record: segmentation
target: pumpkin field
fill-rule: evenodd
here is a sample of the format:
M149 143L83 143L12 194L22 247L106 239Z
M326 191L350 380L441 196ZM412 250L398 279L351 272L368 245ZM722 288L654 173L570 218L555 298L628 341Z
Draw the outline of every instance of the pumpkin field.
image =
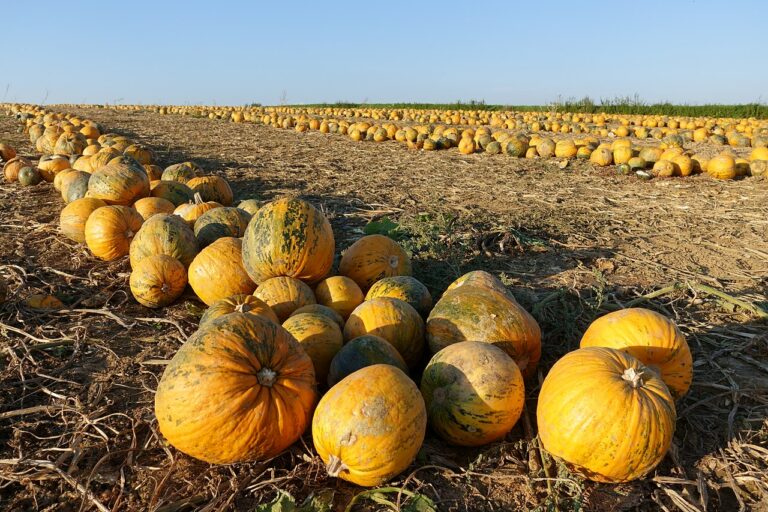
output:
M0 510L304 511L756 511L768 508L768 119L744 116L479 108L475 105L299 105L228 107L153 105L41 105L0 103L0 205Z

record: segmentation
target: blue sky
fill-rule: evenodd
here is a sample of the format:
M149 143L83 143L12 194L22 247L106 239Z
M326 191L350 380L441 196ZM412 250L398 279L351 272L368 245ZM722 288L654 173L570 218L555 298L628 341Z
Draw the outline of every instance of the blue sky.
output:
M596 98L638 94L643 100L685 103L768 101L768 29L768 3L764 0L739 1L683 0L619 2L510 1L330 2L173 2L137 0L133 2L21 0L3 3L0 48L5 49L0 84L0 101L100 103L150 103L239 105L250 102L278 105L284 93L288 103L349 101L360 102L446 102L475 99L504 104L540 104L560 98L589 96Z

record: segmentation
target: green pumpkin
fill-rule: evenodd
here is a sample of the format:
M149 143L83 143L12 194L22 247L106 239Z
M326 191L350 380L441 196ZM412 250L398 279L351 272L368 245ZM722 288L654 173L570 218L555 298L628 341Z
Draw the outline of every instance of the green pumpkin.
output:
M393 276L381 279L372 285L366 295L365 300L369 300L378 297L388 297L400 299L408 303L416 309L422 317L427 317L432 309L433 303L431 295L425 285L412 276Z
M381 337L373 335L363 335L347 342L336 354L331 363L328 375L328 385L331 387L347 376L365 367L377 364L388 364L398 368L407 374L408 370L407 364L394 346Z
M205 247L221 237L229 237L242 238L250 220L251 216L248 212L235 207L221 207L210 210L206 212L196 220L194 227L194 232L199 242L201 248Z
M168 166L163 172L161 176L161 180L166 181L174 181L182 183L185 183L195 177L203 176L203 170L196 164L192 162L183 162Z
M23 186L34 186L40 183L42 179L38 169L35 167L24 167L19 170L18 177L19 183Z
M167 200L174 204L175 207L194 201L194 192L186 184L176 181L162 180L152 188L150 196L155 197L159 197Z

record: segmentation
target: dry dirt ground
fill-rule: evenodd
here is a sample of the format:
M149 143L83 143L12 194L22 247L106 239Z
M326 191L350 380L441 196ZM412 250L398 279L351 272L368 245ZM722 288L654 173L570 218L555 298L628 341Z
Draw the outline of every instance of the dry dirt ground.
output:
M437 297L451 280L470 269L486 269L500 276L542 326L544 355L537 378L528 384L525 416L505 440L480 449L455 449L429 435L416 463L391 485L403 490L359 498L355 510L386 510L385 499L408 510L424 510L420 494L434 501L438 510L768 510L768 324L735 300L766 307L768 284L768 181L753 178L721 183L704 176L646 181L576 162L561 170L554 162L444 151L415 153L396 143L353 142L346 137L197 118L89 108L77 112L153 147L162 166L189 159L229 179L237 198L269 198L296 193L324 209L334 226L338 249L347 248L369 222L390 218L389 234L398 237L413 255L415 273ZM10 298L0 309L0 510L251 510L286 490L300 502L309 496L333 500L333 510L341 510L361 489L327 477L308 437L280 457L264 463L213 466L195 461L170 448L158 433L152 409L154 390L165 363L194 328L203 307L191 293L171 307L156 312L137 305L128 291L128 259L105 264L57 233L58 214L63 204L49 183L26 189L0 184L0 274L10 282ZM614 486L585 482L539 451L536 440L536 398L541 380L556 359L577 346L582 332L594 317L628 304L649 307L673 317L687 336L695 357L692 391L679 402L674 447L656 471L640 481ZM15 119L0 115L0 138L17 146L24 155L34 151ZM55 293L69 309L47 313L26 308L22 299L33 293Z

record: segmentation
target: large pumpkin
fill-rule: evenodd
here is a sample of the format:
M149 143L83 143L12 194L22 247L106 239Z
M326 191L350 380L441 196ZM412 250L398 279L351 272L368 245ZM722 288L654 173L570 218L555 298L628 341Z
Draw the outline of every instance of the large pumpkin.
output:
M67 204L83 197L87 194L89 181L91 176L89 173L81 171L62 171L59 175L63 176L62 177L59 183L62 198Z
M175 181L160 180L151 184L150 196L157 197L165 199L171 202L177 207L183 204L186 204L194 199L194 194L192 190L183 183Z
M332 276L321 281L315 288L315 294L319 303L337 311L345 320L349 315L364 299L364 295L357 284L351 279L344 276Z
M145 221L154 215L162 213L165 214L170 214L174 213L175 207L171 202L165 199L156 197L146 197L136 201L132 206L141 214Z
M60 216L60 228L62 233L68 238L74 241L81 243L85 242L85 223L92 212L101 207L106 206L105 202L99 199L89 198L82 198L70 203L62 209Z
M424 321L415 309L409 304L401 300L387 297L381 297L365 301L352 312L347 321L344 330L345 340L351 340L360 336L370 334L384 338L396 348L410 368L414 368L420 361L423 354L424 344Z
M408 303L416 309L422 317L427 317L432 308L432 297L425 285L412 276L394 276L384 278L374 283L365 296L365 300L369 300L377 297L388 297L400 299Z
M331 361L343 345L343 337L341 329L336 322L324 315L315 313L302 313L288 317L282 326L297 340L313 362L317 382L324 386L327 380Z
M587 347L567 354L554 365L543 382L538 401L537 418L540 440L547 451L569 464L572 469L589 479L601 482L624 482L640 478L650 471L663 459L671 444L676 420L674 400L666 386L657 373L632 356L618 350L600 347Z
M659 373L675 398L683 397L690 387L693 375L692 356L689 347L683 334L672 320L656 312L642 308L629 308L607 314L597 319L590 325L582 338L580 346L584 348L594 346L606 347L625 351L638 359L645 365Z
M196 220L209 210L223 206L221 204L213 201L204 202L199 194L194 194L194 200L180 205L174 210L174 214L180 216L190 227L194 227Z
M461 276L454 281L447 287L446 292L454 290L462 286L470 286L490 289L501 293L515 301L514 297L499 279L486 271L480 270L475 271L471 271Z
M231 296L218 300L209 306L200 318L199 325L201 327L222 316L235 312L254 315L260 315L276 323L280 323L273 310L265 302L250 294L236 294Z
M337 353L331 362L328 373L328 385L333 386L338 382L349 375L363 368L377 364L391 364L406 373L409 371L406 363L395 347L383 338L373 335L363 335L347 342Z
M521 415L525 400L525 392L522 374L513 359L501 349L491 344L472 341L451 344L433 356L422 375L421 389L426 405L430 426L440 437L453 444L464 446L480 446L502 438L514 427Z
M315 448L323 461L330 476L338 477L362 486L377 486L391 479L406 469L416 456L424 440L427 421L424 401L416 385L399 369L386 363L363 368L346 377L330 389L319 402L312 423L312 435Z
M315 297L310 287L303 282L290 277L282 276L269 279L261 283L253 294L262 300L272 308L282 323L296 310L304 306L317 303Z
M311 283L315 283L325 277L331 269L335 248L334 236L330 224L323 214L307 202L296 198L285 198L266 204L253 215L244 236L243 245L243 258L245 267L252 279L259 283L276 276L288 276Z
M195 221L194 228L194 232L197 237L201 247L206 246L218 239L222 237L234 237L238 238L242 237L248 225L251 216L246 212L237 208L231 207L221 207L212 209L204 213Z
M84 234L86 243L90 251L98 258L109 261L117 259L128 254L131 242L143 223L143 219L137 211L130 207L118 205L100 207L93 211L88 218L85 224Z
M184 343L169 363L159 383L155 397L155 411L160 431L172 446L191 456L207 462L222 464L241 461L264 460L276 456L297 440L307 427L317 398L312 362L296 341L279 325L261 316L233 313L217 319L201 328Z
M178 259L187 268L198 253L198 244L193 232L183 220L172 214L163 213L155 215L145 221L132 242L130 248L130 261L132 268L136 265L145 257L158 254L164 254Z
M382 235L367 235L357 241L344 252L339 265L339 273L352 279L359 285L362 290L366 291L377 281L386 277L404 275L411 275L412 270L410 260L407 254L394 240Z
M187 272L185 267L179 260L164 254L155 254L142 259L132 270L129 281L132 294L139 303L147 307L154 308L162 307L170 304L182 294L187 284Z
M189 266L189 283L199 298L209 306L217 301L236 294L251 294L256 287L245 271L242 265L242 241L232 237L222 237L200 251Z
M200 194L204 201L211 201L219 203L225 206L230 206L233 201L233 193L227 181L219 176L202 176L191 179L185 183L195 194Z
M488 288L466 285L445 293L432 310L427 321L427 340L433 354L449 345L462 341L477 341L495 344L507 352L515 361L523 373L527 377L533 374L541 354L541 331L535 319L517 303L506 295Z
M88 185L88 196L104 200L107 204L124 205L130 205L136 200L149 195L149 180L144 170L138 170L128 165L110 163L94 172L91 176Z

